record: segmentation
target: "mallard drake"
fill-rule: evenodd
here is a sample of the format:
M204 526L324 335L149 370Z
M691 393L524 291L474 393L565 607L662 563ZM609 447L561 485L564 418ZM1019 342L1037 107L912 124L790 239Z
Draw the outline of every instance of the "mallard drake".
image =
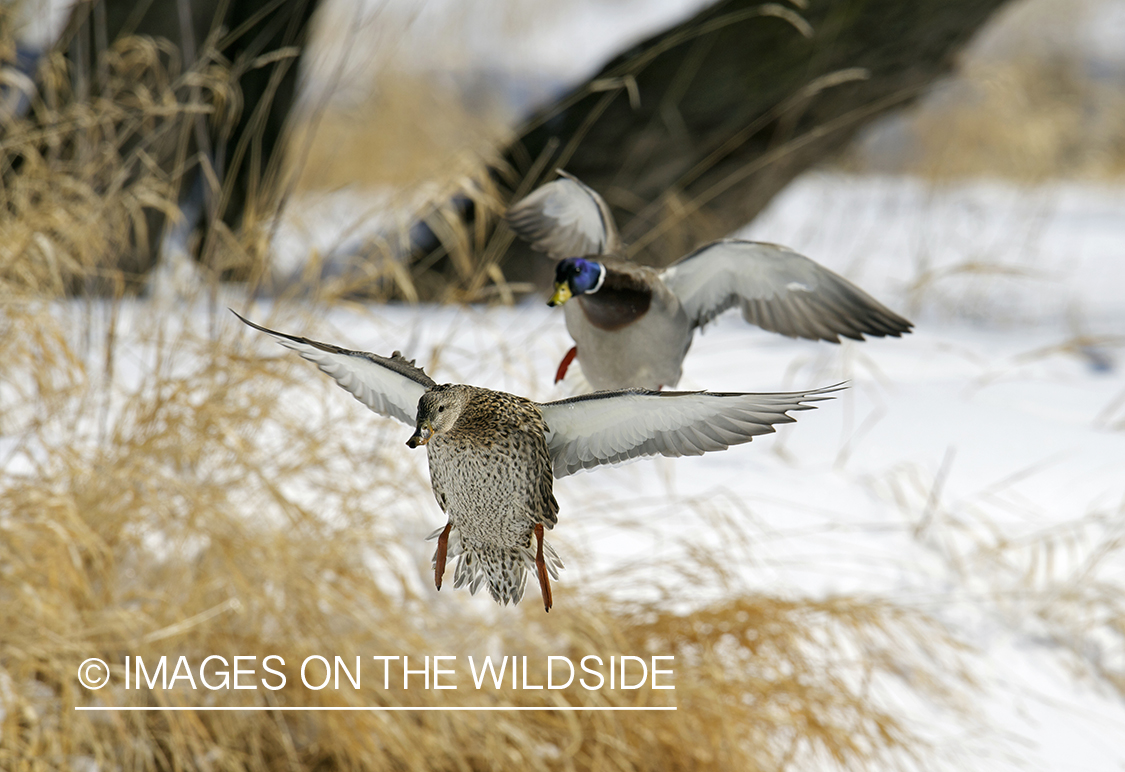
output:
M463 384L439 384L396 351L388 358L269 330L236 314L248 326L265 333L319 367L373 411L414 426L408 447L426 446L433 493L448 522L428 537L438 539L432 562L437 589L441 589L447 557L457 556L453 586L467 586L473 594L485 583L498 604L517 603L523 596L528 568L536 571L546 611L552 607L551 578L557 578L563 563L543 535L557 524L558 506L553 494L553 480L578 471L652 455L679 456L722 450L775 430L773 425L795 421L787 412L811 409L843 385L801 392L756 394L692 392L656 392L639 389L597 393L541 404L516 395Z
M790 336L838 343L841 336L863 341L864 335L897 337L912 330L912 323L893 312L847 280L806 257L780 245L727 238L699 248L661 271L620 259L623 245L608 207L599 194L573 176L560 170L560 178L537 189L507 210L505 218L512 229L535 249L557 260L555 290L548 305L565 305L566 326L575 344L559 366L555 382L561 380L576 354L586 378L595 389L659 388L676 386L695 331L729 308L740 306L745 320L764 329Z

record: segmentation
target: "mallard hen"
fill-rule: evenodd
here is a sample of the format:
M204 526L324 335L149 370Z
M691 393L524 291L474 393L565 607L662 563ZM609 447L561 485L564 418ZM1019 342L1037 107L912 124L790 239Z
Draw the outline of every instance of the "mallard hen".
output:
M436 587L440 590L447 558L455 556L454 587L468 586L473 593L485 584L498 604L517 603L523 596L528 568L536 571L546 611L553 606L550 578L557 579L562 563L543 535L557 523L558 505L553 494L553 480L581 470L651 455L680 456L722 450L775 430L773 425L795 421L787 412L810 409L843 386L799 392L755 394L692 392L656 392L639 389L597 393L541 404L513 394L460 384L438 384L397 352L388 358L269 330L236 314L239 319L314 363L371 410L414 426L408 447L426 446L434 497L449 520L429 537L438 539L433 561Z

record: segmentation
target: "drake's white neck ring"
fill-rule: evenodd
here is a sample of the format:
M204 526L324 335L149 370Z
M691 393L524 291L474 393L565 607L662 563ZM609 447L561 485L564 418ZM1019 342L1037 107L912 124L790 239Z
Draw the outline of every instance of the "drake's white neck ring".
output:
M589 290L582 294L591 294L595 293L600 289L604 282L606 274L606 270L605 266L599 263L600 273L597 283Z

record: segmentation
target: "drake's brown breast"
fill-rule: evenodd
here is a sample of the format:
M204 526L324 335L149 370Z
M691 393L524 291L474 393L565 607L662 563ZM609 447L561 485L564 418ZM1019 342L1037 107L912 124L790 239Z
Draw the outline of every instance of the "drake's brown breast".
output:
M607 277L606 284L597 293L579 296L578 301L587 319L594 327L606 331L615 331L634 323L648 312L652 299L651 290L642 287L630 286L613 286Z

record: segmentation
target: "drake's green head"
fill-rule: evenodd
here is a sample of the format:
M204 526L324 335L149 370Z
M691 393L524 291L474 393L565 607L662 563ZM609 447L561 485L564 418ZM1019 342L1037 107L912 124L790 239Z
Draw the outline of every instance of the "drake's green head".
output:
M559 262L556 268L555 291L548 303L552 307L563 304L573 296L598 292L604 282L606 270L605 266L595 260L584 258L568 258Z

